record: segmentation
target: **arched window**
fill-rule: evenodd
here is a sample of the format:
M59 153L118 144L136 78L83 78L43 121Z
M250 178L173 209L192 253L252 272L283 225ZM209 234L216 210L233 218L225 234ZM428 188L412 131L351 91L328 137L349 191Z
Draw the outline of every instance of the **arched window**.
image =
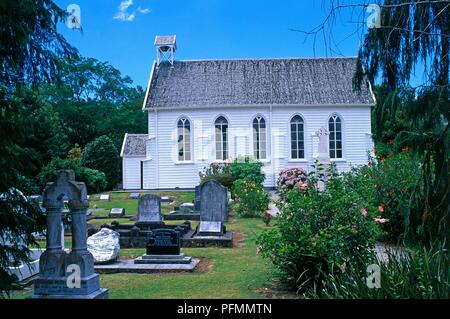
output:
M304 159L304 123L302 117L296 114L291 120L290 124L291 140L291 159Z
M254 157L257 159L266 159L266 124L264 118L260 116L258 116L254 118L253 123L253 135Z
M330 117L329 122L329 146L330 158L342 158L342 122L339 116L335 115L334 115Z
M188 119L186 118L181 118L178 122L177 126L178 142L178 160L181 161L190 161L191 159L191 148L190 127L190 123Z
M226 119L222 116L221 116L216 119L215 123L216 155L216 159L219 160L224 160L228 159L228 123Z

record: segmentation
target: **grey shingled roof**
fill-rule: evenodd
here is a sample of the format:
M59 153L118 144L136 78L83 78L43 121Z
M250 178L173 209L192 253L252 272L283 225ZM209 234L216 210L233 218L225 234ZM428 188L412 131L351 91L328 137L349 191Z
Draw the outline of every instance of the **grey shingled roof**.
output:
M356 57L349 58L310 58L276 59L220 60L190 61L175 61L173 67L168 63L162 63L159 67L155 67L146 102L145 108L159 107L179 107L241 105L287 105L291 104L310 105L359 104L375 104L368 88L364 85L360 94L352 91L352 78L356 68Z
M146 145L145 141L147 140L148 136L147 134L127 134L123 145L122 156L145 156L146 154Z

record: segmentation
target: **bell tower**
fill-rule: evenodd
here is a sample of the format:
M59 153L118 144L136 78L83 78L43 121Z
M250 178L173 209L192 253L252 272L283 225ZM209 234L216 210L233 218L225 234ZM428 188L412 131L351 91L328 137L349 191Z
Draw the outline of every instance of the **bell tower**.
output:
M161 62L168 61L173 67L173 65L175 58L175 53L177 48L176 43L176 35L171 35L169 36L157 36L156 35L154 44L157 49L157 66L159 66Z

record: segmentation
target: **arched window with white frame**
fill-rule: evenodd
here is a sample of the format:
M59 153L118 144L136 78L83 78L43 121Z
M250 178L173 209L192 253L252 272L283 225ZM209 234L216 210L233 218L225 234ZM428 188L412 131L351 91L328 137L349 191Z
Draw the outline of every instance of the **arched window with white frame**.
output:
M183 117L183 118L179 119L178 124L177 122L178 145L178 161L190 161L191 159L191 132L190 123L188 119Z
M342 148L343 150L342 143L342 122L341 118L337 115L332 115L329 119L328 123L329 129L329 150L330 158L335 159L342 158L342 153L343 155Z
M254 157L257 159L266 159L267 155L266 130L266 124L265 119L261 116L256 116L253 121L253 143Z
M216 159L219 160L227 160L228 158L228 121L222 116L221 116L216 119L215 124L215 135L216 155Z
M304 122L302 116L296 115L291 119L290 124L291 147L291 159L304 159L305 155L304 134Z

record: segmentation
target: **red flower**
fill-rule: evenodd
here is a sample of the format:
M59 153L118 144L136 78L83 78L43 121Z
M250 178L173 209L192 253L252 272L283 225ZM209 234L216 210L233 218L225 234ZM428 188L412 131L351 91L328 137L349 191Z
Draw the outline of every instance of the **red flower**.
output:
M380 159L382 161L386 160L384 159L386 158L382 156Z
M391 152L390 150L387 155L387 157L391 157L393 154L392 150Z
M389 144L392 144L390 145L394 144L394 140L392 137L389 141Z
M380 212L384 212L384 205L379 205L378 208L379 213Z

